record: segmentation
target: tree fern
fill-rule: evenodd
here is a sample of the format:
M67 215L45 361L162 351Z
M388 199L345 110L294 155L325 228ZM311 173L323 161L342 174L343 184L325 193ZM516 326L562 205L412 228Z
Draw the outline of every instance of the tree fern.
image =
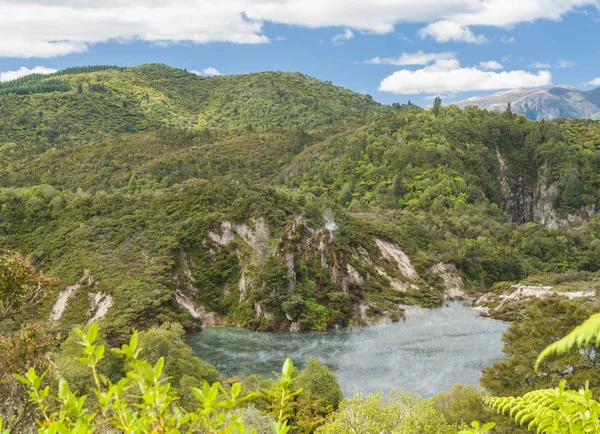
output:
M598 342L600 335L600 313L593 315L582 324L576 328L566 336L558 341L548 346L539 356L535 364L536 372L541 362L548 356L554 354L564 354L576 345L580 348L585 345L587 345L594 341Z

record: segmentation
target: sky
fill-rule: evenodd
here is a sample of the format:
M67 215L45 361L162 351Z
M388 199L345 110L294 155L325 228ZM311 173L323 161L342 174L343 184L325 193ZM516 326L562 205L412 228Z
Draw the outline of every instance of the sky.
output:
M68 67L103 64L133 66L145 63L163 63L207 76L248 73L267 70L296 71L372 96L382 103L405 102L427 105L439 94L447 102L519 87L534 88L560 84L589 89L600 86L600 0L0 0L0 81L8 81L33 72L48 73Z

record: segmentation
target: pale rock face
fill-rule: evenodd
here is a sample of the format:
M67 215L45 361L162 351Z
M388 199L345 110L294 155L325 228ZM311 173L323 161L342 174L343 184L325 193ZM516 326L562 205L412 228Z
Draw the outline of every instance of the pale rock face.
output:
M473 308L485 314L489 314L492 311L498 310L505 305L509 305L512 303L517 303L523 300L533 298L544 299L550 296L559 296L568 298L572 300L579 298L596 298L596 293L595 289L575 292L566 292L556 291L550 286L538 286L512 285L513 290L504 292L498 296L493 293L487 293L475 300ZM493 301L495 305L491 308L485 305Z
M92 312L96 311L95 312L88 322L88 324L98 321L104 318L113 304L113 299L111 295L106 293L99 292L97 293L89 293L91 304L89 312L88 310L88 315L92 315Z
M268 243L270 236L269 228L267 222L262 218L254 220L254 230L250 229L246 224L236 225L233 227L238 234L257 254L262 259L265 255L268 247Z
M212 241L219 245L223 246L233 242L235 238L232 229L232 225L229 221L224 221L221 225L221 234L214 232L209 231L208 236Z
M324 268L328 268L327 258L329 250L327 243L323 240L322 239L319 245L319 251L321 251L321 267Z
M79 282L73 285L67 287L62 291L60 292L54 305L50 317L50 321L58 321L62 316L67 306L68 301L73 294L84 285L91 286L94 282L93 278L89 270L85 269L82 277Z
M293 333L296 333L300 331L300 326L298 322L293 322L290 327L290 329L289 331Z
M69 299L73 294L77 290L81 287L78 283L67 287L66 289L60 292L54 305L50 317L50 321L58 321L62 316L67 305Z
M245 269L242 273L239 283L240 301L241 303L245 302L247 294L248 286L248 284L246 276L246 271Z
M388 275L384 269L380 267L375 267L377 273L385 277L389 282L391 287L396 290L402 292L406 292L413 285L409 285L408 283L392 277Z
M355 284L360 285L364 284L364 279L352 265L348 264L347 265L347 270L349 282Z
M401 249L398 245L378 239L374 239L383 257L387 260L396 262L401 273L408 278L412 280L416 280L420 278L412 265L409 258Z
M201 320L203 325L207 327L219 327L228 325L227 319L214 312L207 312L205 308L194 301L178 290L176 293L176 300L178 304L184 308L195 318Z
M291 294L295 293L296 283L296 273L294 267L294 252L286 252L284 262L287 267L287 274L289 278L289 291Z
M194 318L199 319L203 319L206 314L206 311L204 307L196 303L188 298L185 294L178 290L176 293L176 299L177 303L188 311Z
M458 300L466 298L463 289L463 282L454 264L438 263L431 268L432 272L438 274L443 280L447 291L446 298L452 300Z

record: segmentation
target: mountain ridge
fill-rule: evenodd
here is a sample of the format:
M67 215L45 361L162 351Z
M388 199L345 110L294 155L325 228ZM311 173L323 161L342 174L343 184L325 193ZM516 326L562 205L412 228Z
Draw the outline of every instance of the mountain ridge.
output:
M503 112L510 101L513 113L523 114L530 120L549 120L559 118L575 118L600 120L600 88L588 90L582 90L572 86L564 85L558 85L552 87L540 89L526 89L522 88L499 92L485 96L478 96L449 103L462 108L473 106L477 106L483 109L499 112Z

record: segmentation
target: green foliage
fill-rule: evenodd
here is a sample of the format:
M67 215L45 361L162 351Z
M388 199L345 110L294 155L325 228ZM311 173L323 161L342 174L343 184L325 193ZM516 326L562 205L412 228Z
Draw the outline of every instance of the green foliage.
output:
M592 399L592 393L587 386L579 391L564 390L567 382L563 380L556 389L549 389L535 390L517 398L511 397L487 398L486 403L503 414L508 414L520 425L527 425L528 429L534 429L539 433L560 433L571 434L596 433L600 431L600 403Z
M539 367L539 373L533 370L538 356L546 347L562 337L587 318L596 309L595 305L588 305L579 301L574 302L562 297L554 297L544 300L532 301L520 320L512 323L503 336L505 359L484 369L480 382L494 396L519 396L534 390L551 388L564 378L572 388L583 388L588 380L594 386L593 390L597 393L600 380L598 361L594 351L590 348L579 351L570 351L562 357L548 357Z
M241 384L235 382L228 390L218 382L210 385L206 382L201 386L190 389L198 402L193 410L187 411L178 406L178 397L164 373L165 361L161 356L154 365L140 357L141 349L138 345L138 332L133 333L129 343L111 351L126 359L129 367L127 375L116 382L99 373L98 367L105 354L105 346L95 344L100 329L95 322L86 332L75 328L74 333L79 337L83 356L79 361L88 367L94 380L94 402L90 403L87 396L71 391L68 383L64 378L60 379L57 392L42 384L46 373L39 376L32 367L25 376L15 375L18 380L30 388L29 394L31 401L37 408L41 416L38 422L40 433L72 432L91 433L99 430L114 429L125 432L144 432L167 433L183 432L242 433L247 432L240 414L235 410L240 401ZM281 411L278 421L273 423L273 434L286 434L289 430L284 412L286 403L295 393L286 392L290 385L294 366L289 359L285 364L278 384L281 394Z
M567 335L558 341L545 348L538 357L535 363L536 372L541 364L548 356L555 354L564 354L576 346L580 350L583 346L587 346L593 342L597 343L600 336L600 314L594 314L582 324L578 326Z
M461 431L460 434L482 434L490 431L495 427L495 423L489 423L482 426L481 425L480 423L475 421L476 422L472 422L472 429L466 429Z
M567 433L572 434L595 433L600 432L600 402L593 399L593 394L589 387L589 381L578 391L566 390L567 380L562 380L556 389L540 389L529 392L520 397L491 397L485 399L486 404L503 414L508 414L520 425L527 424L527 429L534 429L539 433ZM564 338L548 346L540 355L535 365L536 371L542 361L552 354L564 354L579 342L579 349L583 345L587 345L595 338L598 326L598 315L594 315Z
M447 423L444 417L431 403L413 395L405 395L397 391L392 393L386 398L380 393L371 396L357 395L342 402L338 411L329 416L325 424L316 430L316 434L350 434L354 433L373 434L387 433L394 434L433 434L456 433L456 429Z
M327 366L315 359L308 359L304 369L295 380L295 387L302 389L300 396L306 398L309 396L327 405L331 405L335 410L344 397L335 375L330 372Z
M2 323L8 319L13 319L23 305L30 308L40 304L48 294L52 293L51 289L57 285L59 279L47 277L33 266L30 258L24 256L17 252L7 251L0 251L0 330Z
M529 122L518 116L507 117L473 108L440 107L437 116L412 106L383 107L370 99L299 74L271 73L205 78L163 65L145 65L131 69L95 68L38 79L62 80L73 88L67 92L0 96L0 242L32 257L34 265L61 277L64 287L78 283L83 269L90 270L94 283L82 285L71 298L58 324L64 331L90 320L90 297L99 293L110 295L114 303L104 319L108 335L127 335L130 325L146 328L165 322L180 322L187 331L199 330L202 309L217 322L263 330L321 330L403 317L399 303L438 307L444 298L444 284L430 269L438 263L455 264L467 290L484 291L499 281L515 282L532 275L600 271L600 219L584 210L600 209L600 159L597 147L600 130L597 123L586 121ZM549 228L533 221L533 207L518 198L534 196L543 189L554 204L550 219L587 218L587 226ZM252 226L261 217L270 227L259 254L232 226L233 240L222 246L208 236L221 233L221 223ZM397 244L409 257L420 277L413 282L379 252L374 238ZM318 237L331 213L337 227L331 239ZM348 264L360 273L357 281L348 280ZM405 293L393 288L389 278L410 288ZM304 228L292 235L290 227L300 220ZM180 305L182 299L195 310L194 317ZM37 313L48 316L51 307L45 304Z

